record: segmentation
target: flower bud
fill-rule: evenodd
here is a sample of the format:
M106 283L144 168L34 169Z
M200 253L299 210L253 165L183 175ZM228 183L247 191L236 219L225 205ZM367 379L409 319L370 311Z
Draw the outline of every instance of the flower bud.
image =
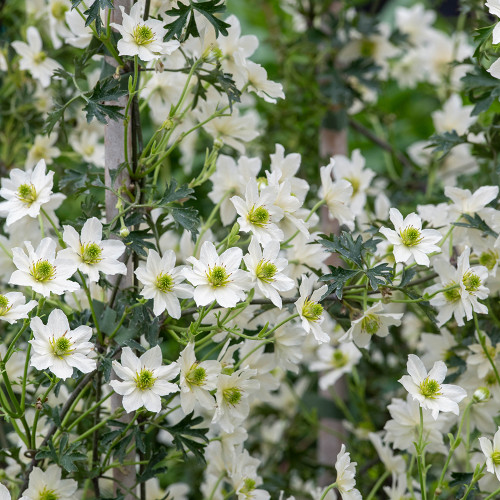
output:
M474 391L473 398L473 402L475 403L479 403L488 401L490 397L490 392L488 388L484 387L480 387Z
M129 236L130 232L128 228L124 226L120 228L120 237L125 238L128 236Z

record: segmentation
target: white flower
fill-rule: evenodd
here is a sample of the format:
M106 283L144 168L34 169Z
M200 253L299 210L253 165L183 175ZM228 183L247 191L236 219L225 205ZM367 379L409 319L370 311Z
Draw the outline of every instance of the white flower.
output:
M215 300L223 307L233 307L240 301L245 299L245 290L248 285L248 273L239 269L242 258L242 250L237 247L230 248L219 256L213 243L206 240L202 246L199 259L190 256L187 261L193 265L192 269L184 268L184 276L195 286L194 297L197 306L205 306Z
M104 149L104 145L99 142L99 134L95 131L84 130L72 134L69 139L69 142L74 151L80 154L85 162L91 163L99 167L104 167L105 158Z
M357 462L350 462L350 453L346 452L346 448L343 443L341 449L337 456L337 459L335 464L335 468L337 472L336 485L344 500L361 500L362 498L360 492L355 487L355 475Z
M322 185L319 194L320 198L324 199L328 208L330 218L337 218L341 224L346 224L352 231L354 228L354 220L355 216L350 207L349 204L353 194L353 185L348 181L343 179L333 182L332 173L335 163L333 157L328 165L320 168L321 183Z
M362 354L353 342L344 342L335 348L328 344L322 344L317 351L318 360L311 363L310 367L311 371L318 371L325 372L320 376L319 383L320 390L325 390L334 385L341 376L351 372L352 368L358 363L362 356Z
M51 292L57 295L61 295L67 291L75 291L81 288L79 284L68 279L75 273L76 269L74 262L63 259L56 255L56 242L50 238L44 238L40 243L35 251L32 245L29 241L25 241L25 245L28 251L28 256L20 247L13 248L13 261L17 268L12 275L9 281L10 284L25 286L29 286L36 292L48 297Z
M434 244L441 240L442 236L439 231L431 229L422 229L422 222L419 216L414 213L409 214L404 220L399 210L392 208L390 210L390 219L394 226L395 231L385 227L381 227L380 231L394 247L393 251L396 262L410 263L414 259L416 263L420 265L429 266L430 262L427 254L434 252L441 252L441 248Z
M80 271L88 276L90 282L97 282L99 279L99 271L108 276L118 274L127 274L127 269L124 263L118 260L125 250L125 246L123 242L119 240L102 240L102 223L95 217L87 220L83 226L81 231L81 235L71 226L64 226L63 240L69 247L58 252L58 258L62 258L73 263Z
M221 366L219 362L215 360L210 360L197 362L194 347L194 343L190 342L181 353L178 362L180 369L180 394L181 406L186 416L193 411L197 401L204 409L213 410L215 407L215 401L210 392L216 388L217 384L217 379L221 370Z
M244 449L235 455L231 465L229 476L238 500L270 500L270 493L262 489L256 487L262 484L262 480L257 474L257 470L260 465L260 461L250 456L248 450Z
M121 25L114 23L109 24L118 30L122 36L117 45L119 55L133 56L138 55L140 59L147 62L157 58L162 55L169 55L180 46L179 42L172 40L168 42L162 42L166 32L163 26L165 23L159 20L149 19L145 22L142 16L142 12L144 8L144 1L139 1L131 7L130 14L126 14L123 6L120 6L123 20Z
M176 257L175 253L171 250L167 250L162 257L154 250L150 250L145 264L141 263L135 273L138 279L144 286L141 293L145 298L154 300L153 311L157 317L166 310L171 317L177 319L181 317L181 310L178 298L189 298L193 296L193 289L190 285L183 283L184 279L183 274L184 266L175 267Z
M246 232L252 232L259 243L266 244L273 240L281 241L283 238L283 232L274 224L283 218L283 210L274 204L278 194L277 190L271 186L264 187L259 194L258 182L254 179L248 181L244 200L238 196L233 196L231 200L239 216L237 222L240 226L240 230Z
M485 437L480 437L479 440L482 451L486 458L486 465L487 471L495 475L500 482L500 429L499 427L494 436L492 441Z
M35 300L31 300L27 303L24 295L19 292L8 292L10 293L0 294L0 319L12 324L21 319L28 318L28 313L39 303Z
M467 347L472 353L467 356L466 361L467 365L477 366L477 374L479 378L483 378L487 376L488 372L491 368L491 365L488 357L484 351L482 344L472 344ZM485 347L491 360L496 364L496 359L500 350L500 343L493 346L490 337L485 334Z
M457 94L452 94L444 104L442 110L439 110L432 113L432 117L435 129L438 134L442 134L446 132L456 131L458 135L462 135L466 133L470 126L476 121L476 117L470 115L474 107L471 105L463 105L461 97Z
M11 500L11 496L9 491L4 485L0 483L0 500Z
M72 377L74 367L84 373L89 373L96 369L96 361L88 356L95 349L92 343L88 342L92 335L92 329L84 325L79 326L75 330L71 330L66 315L59 309L54 309L50 314L45 326L39 317L33 318L30 324L34 337L30 342L33 347L33 353L29 364L39 370L48 369L58 377L64 379Z
M283 258L277 258L280 250L280 245L278 241L274 240L266 244L262 250L256 239L253 237L248 249L249 253L243 258L252 279L253 283L256 283L259 290L265 297L270 299L276 307L282 308L282 300L279 292L290 291L295 285L294 280L288 277L282 272L287 267L287 260Z
M52 192L54 171L46 173L46 165L44 160L40 160L33 170L25 171L14 169L10 172L10 179L2 178L1 183L0 196L8 201L0 202L0 216L7 217L6 224L8 226L25 216L36 217L40 214L41 207L51 201L54 196Z
M143 406L148 410L156 413L161 410L161 396L176 392L180 389L176 384L168 382L179 374L179 365L174 362L166 366L162 366L162 352L160 346L157 345L147 351L138 358L129 347L123 347L121 358L121 364L114 360L112 364L115 372L123 381L111 380L110 384L115 392L123 396L123 406L126 412L129 413Z
M48 57L46 53L42 49L42 40L38 31L33 25L27 28L27 43L19 41L15 41L11 44L15 51L21 56L20 65L20 69L29 71L34 78L38 80L43 87L49 87L53 72L62 66L54 60Z
M31 169L39 162L44 160L47 166L53 164L53 158L57 158L61 154L59 148L55 147L58 138L56 134L46 136L36 135L33 146L29 150L25 164L25 169Z
M384 313L384 308L382 302L378 302L366 310L361 317L351 322L351 326L344 336L340 340L341 342L345 340L353 340L358 347L367 347L373 335L381 337L386 337L389 333L389 326L400 326L403 313Z
M462 317L466 316L467 320L472 319L472 312L487 314L489 309L477 300L487 298L489 291L483 284L488 277L488 269L483 266L469 267L470 248L467 247L458 258L456 270L446 259L437 259L434 264L434 268L438 274L441 282L428 288L425 292L431 294L443 288L452 288L440 293L430 300L430 304L436 307L439 312L437 318L439 327L447 322L453 315L459 326L465 325Z
M409 375L404 375L399 381L414 399L418 401L421 407L431 410L433 418L437 419L439 412L451 412L459 416L459 410L458 403L467 396L466 391L461 387L454 385L442 383L446 375L447 369L445 364L441 361L435 362L433 367L428 374L420 358L416 355L410 354L408 358L407 368Z
M218 424L224 432L229 433L233 432L236 426L242 423L248 415L250 409L248 400L251 393L259 389L260 385L258 381L250 378L257 374L256 370L239 370L229 375L222 374L218 377L216 395L217 407L212 422Z
M20 500L39 500L43 499L74 500L78 486L77 482L71 479L61 479L61 470L56 464L49 465L44 473L39 467L34 467L29 477L28 489L23 492Z
M473 193L469 190L448 186L445 189L445 195L453 201L449 208L449 216L452 220L456 220L462 214L474 215L476 212L481 216L485 206L498 196L499 188L498 186L482 186Z
M379 457L384 465L387 471L393 474L400 474L404 473L406 469L406 465L404 460L402 456L398 455L394 455L390 447L386 445L383 445L381 437L377 433L370 432L368 436L370 440L375 448Z
M284 99L285 97L283 90L282 84L269 80L268 79L267 70L259 64L249 61L245 61L245 67L247 74L248 90L255 92L258 96L262 98L267 102L272 103L276 103L278 98Z
M66 32L65 37L65 43L80 49L85 49L89 44L93 36L90 26L85 26L85 21L80 14L77 9L72 9L65 12L65 19L70 31Z
M302 280L299 289L299 298L295 303L297 311L301 319L303 328L308 333L311 331L318 343L329 342L330 338L327 333L322 330L320 326L324 319L324 313L323 308L318 302L325 293L328 287L325 285L321 287L313 292L314 285L317 281L316 276L310 276L302 275Z

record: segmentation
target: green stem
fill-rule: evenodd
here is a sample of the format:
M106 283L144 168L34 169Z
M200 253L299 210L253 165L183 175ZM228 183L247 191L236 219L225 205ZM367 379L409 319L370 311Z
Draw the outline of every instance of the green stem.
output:
M324 500L325 499L328 492L334 488L335 488L337 483L332 483L334 484L329 485L324 491L321 497L320 496L320 500Z
M423 439L423 428L424 430L423 411L421 405L419 408L420 421L419 428L419 437L418 442L415 446L417 453L417 464L422 497L422 500L427 500L426 483L425 456L425 445Z
M33 450L37 449L36 448L36 435L38 422L41 410L41 408L37 407L35 414L32 428L31 445ZM45 392L41 398L41 404L43 404L51 391L57 383L58 380L56 376L51 382L48 388Z
M480 341L480 343L487 358L494 371L497 382L500 386L500 376L497 368L492 358L486 345L485 335L482 334L479 327L478 319L477 315L475 311L473 311L473 315L475 327Z
M489 500L495 498L497 498L500 494L500 488L499 488L485 498L485 500Z
M390 472L386 470L380 477L375 484L368 495L365 500L372 500L375 496L376 493L384 482L387 477L389 476Z

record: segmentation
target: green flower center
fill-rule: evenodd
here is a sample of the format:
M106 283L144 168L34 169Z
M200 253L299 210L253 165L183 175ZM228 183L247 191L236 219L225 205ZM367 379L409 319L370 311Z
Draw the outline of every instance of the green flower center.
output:
M250 478L245 478L243 482L244 482L244 486L239 490L239 494L240 493L247 495L251 493L256 487L256 482L254 479Z
M420 390L421 394L427 398L431 399L435 399L436 397L441 395L440 391L441 387L439 383L436 380L427 378L420 384Z
M336 350L333 354L332 359L332 363L335 368L341 368L347 365L348 361L348 357L340 350Z
M19 186L17 193L18 198L24 203L28 204L29 207L37 199L37 195L36 190L33 184L23 184Z
M265 227L270 221L270 215L268 210L263 206L253 207L252 208L247 215L247 220L253 225L260 227Z
M155 34L149 26L140 24L135 27L133 34L133 38L137 45L148 45L154 41Z
M86 264L93 265L98 263L102 260L101 256L102 252L102 248L98 244L94 243L91 243L81 247L81 258Z
M47 59L47 55L45 52L41 51L40 52L35 55L34 54L33 60L36 66L37 65L42 63Z
M59 496L55 493L55 490L48 490L46 487L39 493L38 500L58 500Z
M66 12L68 9L67 5L66 5L62 2L57 2L52 4L51 9L51 13L54 18L58 20L63 20Z
M9 301L4 295L0 295L0 316L2 316L6 314L11 308L13 306L9 306Z
M480 277L469 270L464 275L462 279L462 281L465 287L466 291L467 291L472 294L472 293L476 292L481 285L481 279Z
M485 266L488 270L492 270L496 264L498 256L491 250L486 251L488 252L484 252L480 255L479 260L480 265Z
M491 458L494 464L496 465L500 465L500 451L496 451L492 453Z
M320 319L323 312L323 307L316 302L306 299L302 309L302 316L311 321L317 321Z
M152 388L156 380L152 371L145 368L143 368L140 372L136 374L135 380L137 388L143 391Z
M38 282L46 282L55 279L56 268L49 261L45 260L40 260L33 264L31 268L30 273L34 279Z
M422 240L423 238L421 234L420 230L412 226L408 226L399 232L402 241L404 245L410 247L418 245Z
M268 186L268 181L267 177L263 176L257 178L257 181L259 189L263 187Z
M497 381L495 373L492 371L491 371L485 376L484 380L486 384L487 385L491 387L497 385Z
M370 314L362 318L361 325L362 330L370 335L373 335L377 333L380 327L380 320L376 315L372 315Z
M56 357L62 358L70 354L74 349L71 348L72 344L71 340L67 338L64 333L64 335L58 338L57 339L53 338L49 341L52 347L53 352Z
M174 280L172 276L167 273L162 273L158 275L156 279L155 284L158 289L164 293L167 293L172 291L174 284Z
M225 286L231 281L229 279L230 275L223 266L216 266L208 271L210 272L206 274L208 282L215 288Z
M374 55L376 46L374 42L369 39L364 39L361 41L360 50L360 55L363 57L370 57Z
M278 270L275 264L269 261L261 260L257 266L256 271L257 278L262 281L266 283L270 283L274 281L274 277Z
M206 370L202 367L195 364L191 368L186 378L186 379L190 385L201 386L205 381L207 377Z
M460 289L457 287L458 288L453 288L449 290L444 291L443 294L445 298L448 302L454 303L460 299ZM456 286L456 282L451 282L446 285L446 288L449 288L453 286Z
M351 177L353 178L345 177L344 179L351 183L353 190L353 196L357 194L359 192L360 186L360 180L359 178Z
M228 388L223 391L223 398L224 400L228 405L235 406L240 403L240 402L242 398L242 394L241 390L237 387L231 387L233 388Z

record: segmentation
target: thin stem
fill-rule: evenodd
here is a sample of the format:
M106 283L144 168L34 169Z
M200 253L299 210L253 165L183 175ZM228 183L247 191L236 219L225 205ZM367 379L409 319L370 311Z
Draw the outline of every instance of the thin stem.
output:
M321 497L320 496L320 500L324 500L329 491L336 487L337 483L332 483L334 484L329 485L324 491Z
M368 495L365 500L372 500L377 492L388 476L389 476L390 472L386 470L380 477L375 484Z
M473 315L475 327L483 350L489 362L492 367L495 374L496 380L500 386L500 375L496 366L492 358L486 345L486 340L485 335L482 334L479 327L478 319L477 315L475 311L473 311Z
M423 441L423 428L424 430L423 411L421 405L419 408L420 421L419 428L419 438L418 443L415 443L415 447L417 452L417 464L422 497L422 500L427 500L426 483L425 455L425 444Z

